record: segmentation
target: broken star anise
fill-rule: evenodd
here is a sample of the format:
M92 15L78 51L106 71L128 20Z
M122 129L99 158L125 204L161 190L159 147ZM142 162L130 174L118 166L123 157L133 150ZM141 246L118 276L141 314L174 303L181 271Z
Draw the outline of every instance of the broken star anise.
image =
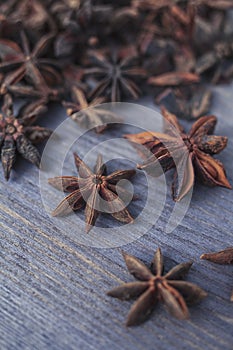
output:
M139 298L132 306L127 319L126 326L134 326L146 321L153 311L159 301L163 302L171 314L178 319L187 319L189 315L187 304L195 303L206 297L207 293L196 285L186 281L181 281L187 274L192 265L192 262L182 263L174 267L163 276L163 257L160 249L157 249L152 264L151 272L145 264L133 256L123 253L123 255L129 272L139 281L126 283L109 291L107 294L112 297L124 300L129 300L135 298Z
M208 253L202 254L200 258L215 263L224 265L225 264L233 264L233 247L229 247L219 252ZM233 290L231 296L230 300L233 302Z
M120 122L120 118L117 117L117 115L106 108L99 106L106 100L102 97L98 97L94 99L89 103L82 90L75 86L71 87L72 102L63 102L63 105L66 109L67 114L71 119L77 123L82 127L89 129L95 128L95 132L99 133L103 132L108 126L108 124L116 122Z
M213 158L212 155L220 153L227 145L227 137L212 135L217 121L217 117L211 115L202 117L195 122L187 135L183 128L179 123L175 115L169 112L162 106L162 112L165 123L165 133L150 132L146 132L133 135L125 135L125 137L131 141L146 147L152 154L144 163L138 166L139 169L145 170L151 173L156 172L157 165L160 164L164 172L168 171L172 168L176 168L172 187L173 199L177 201L181 200L192 188L194 184L195 178L205 185L210 186L221 186L231 189L231 185L227 179L223 164L218 160Z
M66 215L73 211L78 210L85 206L85 213L86 229L87 233L94 226L100 212L106 212L110 214L119 221L125 223L129 223L133 222L133 219L126 207L122 199L125 195L125 190L122 186L118 185L118 182L123 179L130 179L135 173L134 169L116 171L106 176L106 165L103 163L101 154L98 156L94 172L80 159L78 155L74 153L75 164L79 173L79 177L71 176L66 176L51 178L48 181L50 185L61 191L68 192L70 193L57 207L52 214L53 216Z
M137 99L140 94L140 90L135 81L146 76L146 73L144 69L136 65L135 60L136 59L135 55L127 54L127 53L122 57L118 54L105 55L96 51L91 54L91 58L93 62L92 67L86 69L85 72L86 75L90 75L97 78L97 84L91 94L91 98L98 96L103 96L104 93L110 96L112 102L116 102L120 101L123 93Z
M33 103L21 108L17 116L14 115L12 98L9 94L5 95L2 110L2 114L0 114L0 139L1 159L5 177L8 180L15 160L17 152L32 163L39 167L40 161L40 155L37 149L33 144L40 142L46 139L51 135L51 131L43 127L36 126L32 125L38 115L46 109L44 105L39 102Z

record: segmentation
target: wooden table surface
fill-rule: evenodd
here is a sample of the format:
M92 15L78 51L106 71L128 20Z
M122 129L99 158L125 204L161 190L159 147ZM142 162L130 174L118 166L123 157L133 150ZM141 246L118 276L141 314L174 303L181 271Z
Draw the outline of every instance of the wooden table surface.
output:
M172 233L165 233L164 226L173 205L169 193L163 210L156 224L144 235L122 247L104 248L91 247L79 243L80 228L77 224L76 237L55 223L42 205L39 184L38 169L23 161L17 162L9 184L3 180L2 169L0 175L1 182L0 187L1 248L0 252L1 274L0 306L1 310L0 327L0 350L25 349L76 349L150 350L159 349L233 349L233 304L229 300L233 285L232 266L215 265L198 259L203 252L219 250L233 244L233 191L221 188L212 189L197 185L188 211L181 223ZM158 307L149 321L138 327L127 329L124 324L127 313L132 303L127 301L123 302L106 296L106 291L123 282L134 280L127 271L121 253L121 249L138 257L148 265L151 260L154 252L159 245L162 249L168 267L180 262L192 260L194 263L187 278L208 291L208 297L198 305L190 308L191 318L187 321L178 321L169 316L163 306ZM219 117L216 134L229 136L229 145L218 157L225 165L229 180L233 185L233 111L232 107L233 93L233 85L215 88L213 104L211 111ZM42 124L55 128L65 117L64 111L54 107L42 120ZM103 141L106 135L96 136L88 136L80 151L81 155L85 153L85 147L90 148L98 137ZM133 215L143 204L140 200L130 205ZM135 179L138 193L144 188L140 177ZM109 131L112 137L120 135L123 130ZM119 228L116 221L106 218L110 224ZM151 105L149 101L142 102Z

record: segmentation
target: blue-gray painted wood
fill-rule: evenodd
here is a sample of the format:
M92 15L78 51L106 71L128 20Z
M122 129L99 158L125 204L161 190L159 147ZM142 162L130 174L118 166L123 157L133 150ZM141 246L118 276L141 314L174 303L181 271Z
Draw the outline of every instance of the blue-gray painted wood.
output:
M159 307L148 322L139 327L128 329L123 325L132 302L123 302L106 297L105 292L122 282L134 280L126 270L119 248L107 249L100 249L79 245L76 240L60 229L56 227L41 203L37 169L26 162L21 161L16 163L11 180L6 184L1 173L0 195L1 245L0 255L1 275L0 306L1 310L0 327L0 346L1 350L26 349L84 350L89 349L137 350L200 349L233 349L233 321L232 317L233 305L229 300L230 294L233 287L232 267L212 264L198 259L203 252L219 250L233 244L233 192L222 188L209 189L199 185L196 186L190 207L184 219L174 232L167 234L163 231L164 223L171 210L173 203L169 198L157 223L149 232L138 240L124 246L123 249L149 264L157 247L161 247L168 265L188 260L195 261L187 279L203 287L210 295L200 304L190 308L191 318L188 322L177 321L169 316L163 307ZM232 108L233 86L215 88L213 106L211 112L216 114L219 118L217 134L230 137L228 148L217 157L225 163L229 180L233 185L233 164L232 160L233 144L233 113ZM65 117L64 110L54 109L41 122L55 128ZM110 136L121 135L122 130L110 130ZM87 137L86 146L92 145L93 135ZM137 193L142 188L138 180ZM140 201L134 206L140 209ZM151 105L150 101L142 102ZM113 226L115 221L110 221Z

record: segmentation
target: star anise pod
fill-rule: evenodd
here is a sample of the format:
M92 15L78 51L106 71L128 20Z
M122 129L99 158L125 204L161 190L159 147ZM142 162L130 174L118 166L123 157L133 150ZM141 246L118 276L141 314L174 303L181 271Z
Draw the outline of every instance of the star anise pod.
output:
M196 92L191 91L191 96L186 97L182 97L177 96L175 89L168 89L163 92L160 96L156 98L156 103L160 105L165 107L168 111L174 114L179 118L188 119L188 120L192 119L196 119L207 114L209 110L211 102L211 91L199 88ZM178 94L179 96L179 91Z
M217 83L221 78L222 76L228 78L228 74L231 78L233 67L232 59L233 57L233 48L232 33L231 35L227 35L221 40L216 41L212 46L212 49L200 56L197 61L196 66L196 74L202 74L214 68L214 72L212 80L213 83ZM228 64L226 63L228 59Z
M97 52L93 52L91 56L93 63L91 68L87 68L85 72L86 75L90 75L98 79L97 85L91 94L91 98L105 94L110 95L112 102L116 102L121 100L123 93L128 95L136 99L140 96L140 90L134 81L146 76L146 73L144 69L136 65L135 60L135 55L125 54L124 57L119 57L119 55L105 55L101 53Z
M55 60L48 58L43 58L41 57L45 50L48 49L55 34L52 33L44 35L37 43L32 51L31 51L28 38L23 30L20 33L22 45L22 50L17 43L6 39L0 39L0 56L2 60L0 64L0 72L8 72L8 79L12 76L15 83L21 81L23 78L34 85L38 90L41 86L52 85L60 85L62 81L61 75L55 67L59 65Z
M156 11L161 9L162 8L171 6L175 5L177 1L175 0L156 0L158 1L150 0L142 0L144 1L138 0L132 0L132 6L144 10L149 10Z
M85 91L87 87L85 83L83 81L84 69L81 67L71 64L70 63L67 67L66 65L62 71L62 74L64 78L64 82L67 93L69 94L74 86L80 89Z
M92 0L61 0L57 1L51 1L50 13L55 16L58 21L61 28L69 27L74 29L78 29L80 25L86 25L90 19L92 14Z
M106 101L104 98L98 97L94 99L89 103L82 90L74 86L73 87L71 92L72 94L72 102L63 102L63 106L65 107L68 116L82 127L89 129L95 128L95 132L100 133L102 132L109 126L107 125L116 122L120 122L120 118L117 117L117 115L106 108L99 106Z
M103 163L101 154L98 156L94 172L80 159L78 155L74 153L75 164L79 174L79 177L71 176L66 176L51 178L48 181L50 185L61 191L70 193L57 207L52 214L54 216L66 215L72 212L80 209L85 206L85 213L86 229L87 233L94 226L100 212L106 212L119 221L125 223L129 223L133 222L133 218L128 211L122 199L125 195L125 190L122 186L118 185L118 182L123 179L130 179L135 173L134 169L116 171L106 176L106 165Z
M194 123L188 134L185 133L183 128L179 123L175 115L169 112L163 106L162 111L165 123L165 133L147 132L141 133L134 135L124 135L131 141L140 144L148 148L153 155L148 158L144 163L137 167L152 173L159 161L159 163L165 172L172 168L176 168L172 187L173 199L177 201L181 200L193 187L195 178L205 185L210 186L221 186L231 189L231 186L227 179L223 164L218 160L213 158L212 155L220 153L227 145L227 137L212 135L217 121L216 116L203 116Z
M153 78L153 76L148 79L148 84L158 86L175 86L191 84L199 82L200 79L198 75L194 73L186 72L174 71L176 72L171 72L165 73L161 75L155 76Z
M215 9L224 10L230 9L233 8L233 1L231 0L214 0L216 1L208 0L198 0L199 4L203 4Z
M157 249L152 264L151 272L145 264L133 256L123 253L126 265L129 271L138 281L126 283L109 291L107 294L112 297L124 300L129 300L135 298L139 298L132 306L127 319L126 326L134 326L142 323L147 320L160 301L164 304L170 313L177 319L185 319L189 318L189 313L187 305L195 303L206 297L207 293L199 287L189 282L180 280L186 276L192 266L192 262L182 263L177 265L164 275L163 274L163 257L160 249Z
M19 23L20 22L23 27L29 31L30 31L32 36L39 33L40 35L44 32L47 32L55 29L55 25L53 21L52 17L49 12L43 4L42 1L36 0L22 0L20 1L16 1L16 5L11 14L10 18L9 18L11 22Z
M208 260L215 263L220 264L233 264L233 247L229 247L221 251L212 253L206 253L201 255L201 259Z
M221 264L233 264L233 247L229 247L221 251L217 252L210 253L206 253L201 255L201 259L207 260L214 263ZM232 290L231 299L230 299L233 303L233 292Z
M44 104L44 105L49 103L51 101L60 101L61 97L63 97L64 93L64 92L63 88L51 88L46 84L44 84L38 85L38 88L36 88L31 85L24 84L20 83L17 84L9 85L8 84L7 89L8 91L15 96L20 97L36 98Z
M11 19L11 17L15 10L15 8L18 2L17 0L10 0L6 2L5 1L0 3L0 25L6 21L10 21Z
M1 159L5 177L8 181L17 153L17 152L29 161L39 167L40 161L40 155L37 149L33 144L40 142L50 137L51 131L43 127L36 126L32 125L39 114L45 111L45 106L40 102L33 103L22 107L17 116L14 115L12 98L8 93L4 98L4 103L2 109L2 114L0 116L0 139Z

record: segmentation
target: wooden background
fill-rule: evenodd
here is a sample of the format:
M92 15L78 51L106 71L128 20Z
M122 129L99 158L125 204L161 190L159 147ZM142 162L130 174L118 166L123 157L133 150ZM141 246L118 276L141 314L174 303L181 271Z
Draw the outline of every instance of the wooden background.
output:
M141 326L128 329L123 325L132 302L122 302L105 296L106 291L123 282L133 280L126 270L121 254L121 248L93 248L79 244L77 239L56 225L44 208L41 199L39 186L38 169L21 160L16 165L10 181L6 184L1 171L0 199L1 241L0 257L1 273L0 307L1 311L0 326L0 350L25 349L78 349L149 350L160 349L233 349L233 321L232 317L233 305L229 300L230 294L233 287L232 266L215 265L198 259L203 252L219 250L233 244L233 192L222 188L209 189L199 185L196 186L190 207L181 224L171 233L164 233L164 225L173 205L169 194L163 211L158 221L147 234L123 247L125 251L136 256L149 265L156 247L160 246L166 258L167 268L178 262L190 260L194 262L188 279L205 289L210 294L203 302L196 306L190 308L191 319L186 322L176 320L170 317L162 306L157 308L150 320ZM211 112L219 117L216 134L229 136L229 146L217 157L225 164L229 180L233 185L233 112L232 108L233 86L215 88L213 106ZM55 128L65 117L64 111L55 108L42 120L42 124ZM92 139L88 136L80 151L82 155L92 145ZM133 215L143 204L140 200L130 206ZM144 187L140 178L136 180L138 194ZM113 227L117 222L107 218ZM120 135L123 130L116 130L116 136ZM147 100L141 102L153 106ZM81 228L77 224L77 236ZM110 130L112 137L115 131Z

